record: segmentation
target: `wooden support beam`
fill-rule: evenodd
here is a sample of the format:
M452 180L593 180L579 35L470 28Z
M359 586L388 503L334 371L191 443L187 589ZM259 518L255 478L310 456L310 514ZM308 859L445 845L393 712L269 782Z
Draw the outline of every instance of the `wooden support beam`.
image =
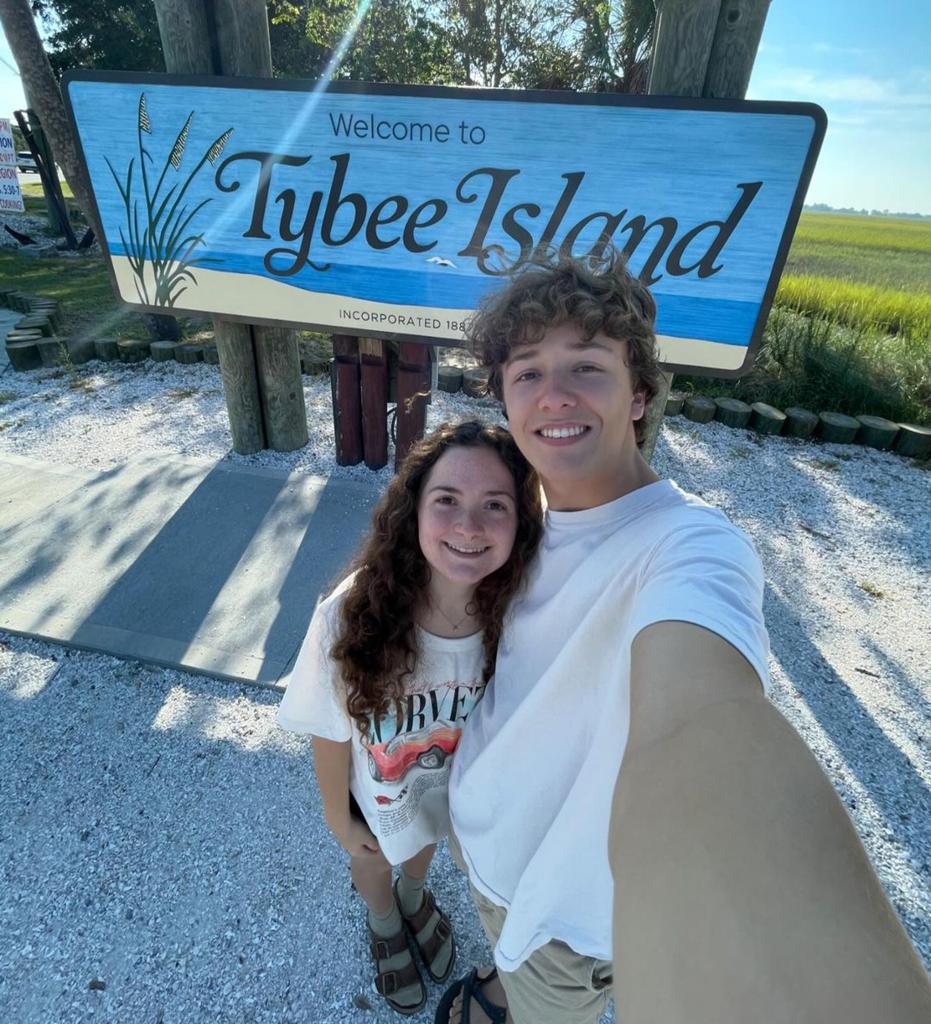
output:
M252 332L259 391L262 405L262 418L268 447L277 451L292 451L304 446L308 440L307 422L300 365L300 357L296 334L292 329L253 327Z
M290 451L304 446L308 438L297 338L294 330L256 326L247 328L253 353L247 358L242 348L244 336L240 326L218 319L213 322L224 385L230 380L236 391L226 396L234 448L241 453L254 452L267 444L275 450ZM264 0L154 0L167 71L180 74L213 74L271 77L272 68L267 15ZM254 381L245 381L250 367ZM236 338L235 345L223 339Z
M359 353L358 338L342 335L332 335L334 358L331 364L331 382L337 464L342 465L355 465L363 461L363 445Z
M769 7L770 0L722 0L702 95L715 98L743 98L746 94Z
M243 454L250 454L262 450L266 445L252 336L249 325L230 321L214 320L214 337L216 344L234 451Z
M155 0L156 15L167 71L178 74L201 74L206 75L219 73L215 67L209 44L210 37L206 9L202 0Z
M653 51L647 91L650 95L701 96L714 40L718 16L722 0L654 0L656 11Z
M426 401L430 391L430 351L428 343L401 342L399 346L399 357L397 391L396 448L395 469L402 462L412 444L423 436L426 419Z
M254 326L252 332L264 429L268 446L277 451L291 451L305 446L308 436L297 333L291 329ZM229 76L272 77L273 70L267 12L265 0L203 0L209 29L209 40L216 73Z
M769 6L770 0L654 0L657 14L648 90L648 94L742 99L745 95ZM652 458L674 374L663 372L660 389L646 412L645 441L640 451L649 462Z
M369 469L378 470L388 463L387 399L388 383L388 371L385 342L380 339L359 339L360 365L361 406L364 462Z

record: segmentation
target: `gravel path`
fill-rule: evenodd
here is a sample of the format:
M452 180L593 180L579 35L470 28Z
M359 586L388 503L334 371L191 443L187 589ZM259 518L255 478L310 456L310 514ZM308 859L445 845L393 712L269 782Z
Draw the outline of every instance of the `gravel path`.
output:
M362 904L351 898L343 856L326 833L309 773L307 742L275 730L275 694L0 634L0 1019L26 1024L102 1022L330 1022L396 1021L371 992L362 936ZM925 962L931 966L931 666L928 580L931 576L931 473L888 453L776 439L667 419L655 459L660 472L721 507L752 536L765 563L775 702L812 747L847 806L885 886ZM0 376L0 451L99 469L151 451L350 476L369 475L364 469L334 467L328 381L304 378L312 443L298 454L232 455L217 368L148 364ZM463 965L488 956L462 882L443 849L431 878L457 924ZM496 419L493 404L437 394L429 421L476 415ZM439 990L432 987L428 1010L411 1020L429 1021Z

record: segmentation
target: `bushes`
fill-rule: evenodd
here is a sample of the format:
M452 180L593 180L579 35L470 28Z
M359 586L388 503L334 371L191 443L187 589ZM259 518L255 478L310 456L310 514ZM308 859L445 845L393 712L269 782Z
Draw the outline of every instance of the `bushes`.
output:
M816 412L827 410L855 415L866 414L879 415L898 422L931 423L931 341L908 335L888 335L874 327L850 327L822 317L806 315L778 305L772 311L766 327L763 344L751 373L738 381L729 382L697 377L676 377L676 388L717 396L728 395L748 401L763 401L783 409L797 405Z

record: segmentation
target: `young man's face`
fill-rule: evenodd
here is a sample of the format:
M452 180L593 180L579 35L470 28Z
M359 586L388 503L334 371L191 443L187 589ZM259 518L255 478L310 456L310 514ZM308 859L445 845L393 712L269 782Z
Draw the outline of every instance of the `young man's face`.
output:
M503 396L511 432L518 446L542 478L548 504L555 510L577 510L605 504L655 478L637 450L634 424L645 412L644 393L634 391L626 360L627 344L598 333L587 342L578 326L568 323L547 329L540 342L515 348L502 370Z

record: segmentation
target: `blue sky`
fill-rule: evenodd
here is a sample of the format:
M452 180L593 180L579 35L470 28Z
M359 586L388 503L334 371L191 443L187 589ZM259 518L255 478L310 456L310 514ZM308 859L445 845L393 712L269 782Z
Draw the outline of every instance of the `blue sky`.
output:
M829 115L828 133L808 196L810 202L931 214L931 14L928 0L887 0L882 6L866 0L772 0L748 95L755 99L806 100L820 103ZM23 104L22 92L5 39L0 32L0 117L8 117Z
M772 0L748 95L758 99L814 100L826 109L829 121L828 132L808 195L809 202L931 214L931 5L925 0L888 0L882 5L862 0Z

